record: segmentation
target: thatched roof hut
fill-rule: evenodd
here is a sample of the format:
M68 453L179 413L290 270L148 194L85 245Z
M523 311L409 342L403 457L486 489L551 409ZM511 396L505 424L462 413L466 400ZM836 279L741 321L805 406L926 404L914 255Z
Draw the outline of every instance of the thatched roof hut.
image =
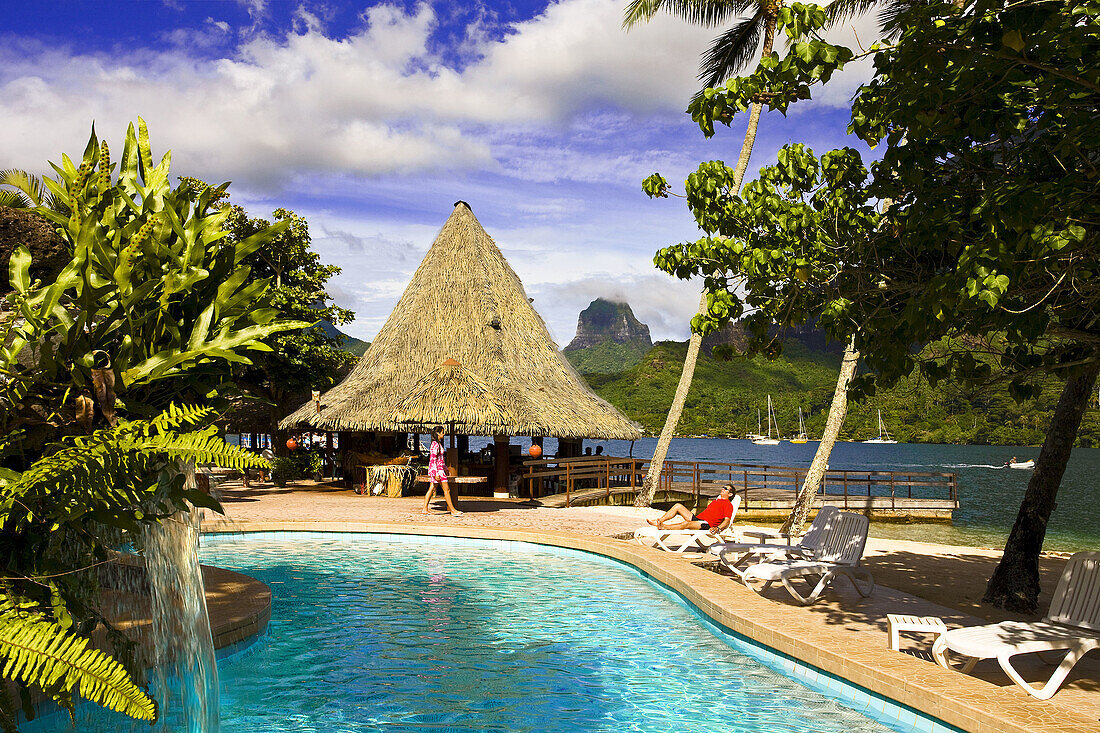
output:
M506 410L504 425L497 415L486 415L486 420L456 423L455 430L466 435L519 435L632 440L642 435L640 428L591 391L563 357L527 297L519 279L465 202L458 202L384 326L349 376L322 396L320 414L311 401L281 421L284 428L307 426L322 430L408 432L399 404L407 407L430 373L441 368L448 359L457 360Z

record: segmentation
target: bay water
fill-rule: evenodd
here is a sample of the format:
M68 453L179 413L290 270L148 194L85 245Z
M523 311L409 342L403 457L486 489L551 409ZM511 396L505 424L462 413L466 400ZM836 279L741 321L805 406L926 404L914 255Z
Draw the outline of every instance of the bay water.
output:
M1005 462L1014 457L1020 461L1038 458L1039 447L943 445L939 444L870 444L838 441L830 457L830 469L945 472L957 473L960 505L951 524L873 522L871 536L1002 549L1017 514L1032 471L1006 468ZM1100 448L1074 448L1059 490L1056 509L1051 518L1044 547L1048 550L1069 551L1100 549ZM729 462L763 466L808 467L819 445L816 440L802 445L784 442L776 446L758 446L747 440L714 438L677 438L672 441L668 454L670 460ZM605 455L652 458L657 438L645 438L634 441L586 441L585 445L603 445ZM557 451L556 439L544 440L544 453L551 456ZM526 456L530 438L513 438ZM490 440L471 438L471 450L479 448Z

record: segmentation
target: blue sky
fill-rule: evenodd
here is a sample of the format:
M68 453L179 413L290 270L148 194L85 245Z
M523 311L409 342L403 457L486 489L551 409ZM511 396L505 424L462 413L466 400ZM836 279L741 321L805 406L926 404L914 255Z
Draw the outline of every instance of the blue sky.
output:
M0 33L0 166L47 172L46 161L81 152L91 124L113 144L139 115L148 121L155 154L172 149L174 175L193 175L215 183L230 179L233 199L257 217L284 206L306 216L322 259L345 268L330 291L359 317L344 330L369 341L383 323L457 199L466 200L515 269L560 346L573 338L578 312L597 296L628 301L656 338L685 339L699 288L656 272L651 257L659 247L697 237L693 221L680 199L648 200L639 183L653 171L680 183L701 160L737 160L744 121L706 141L683 111L694 87L699 55L716 33L663 15L629 33L622 31L623 0L562 0L558 2L282 2L274 0L173 0L0 2L5 23ZM797 140L820 152L846 144L847 99L870 72L865 65L844 70L816 99L763 118L749 173L770 162L781 145ZM872 21L836 31L841 40L873 40Z

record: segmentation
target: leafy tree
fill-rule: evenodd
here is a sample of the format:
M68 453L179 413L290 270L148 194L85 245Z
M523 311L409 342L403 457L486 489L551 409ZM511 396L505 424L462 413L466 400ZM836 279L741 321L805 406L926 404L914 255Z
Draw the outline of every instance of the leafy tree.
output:
M1018 399L1033 393L1032 376L1047 373L1064 378L1065 385L1005 553L983 600L1017 611L1034 612L1039 589L1037 560L1066 460L1100 367L1096 227L1100 214L1096 171L1100 168L1100 78L1094 60L1100 57L1100 1L1071 4L1044 0L1023 4L994 0L973 0L963 3L919 3L898 13L898 41L874 49L876 76L860 90L853 104L851 130L870 145L886 144L870 181L855 174L846 184L855 198L867 196L890 202L885 217L868 237L831 256L838 266L839 295L821 311L824 327L855 324L856 344L872 371L855 379L852 388L865 394L903 379L916 367L934 383L951 375L964 383L980 383L994 376L990 360L975 354L971 344L998 333L1000 370L1013 377L1012 388ZM793 82L807 91L852 53L820 41L802 41L811 25L792 29L792 52L783 62L770 62L692 105L693 115L707 133L758 98L774 99L782 110ZM912 344L929 344L945 338L958 345L922 360ZM810 176L810 158L790 172L792 180Z
M863 240L878 227L880 216L871 204L865 181L867 173L857 152L849 149L833 151L819 160L809 150L798 144L784 147L778 154L778 165L763 168L759 177L738 193L734 187L735 173L719 161L704 163L687 179L686 200L706 236L695 242L662 249L655 258L658 267L681 278L703 275L710 298L702 325L705 330L714 330L750 311L741 321L749 336L745 353L777 357L782 344L773 336L773 323L787 328L815 321L836 339L848 342L825 430L784 531L797 533L806 521L824 477L830 455L847 412L847 391L860 356L852 338L855 325L845 318L836 319L845 281L843 256L853 241ZM665 180L656 175L647 183L657 196L668 188Z
M92 135L79 167L65 155L43 184L54 197L54 205L36 207L71 248L72 260L46 283L30 280L31 256L26 247L17 247L9 259L9 311L0 313L0 475L0 654L5 677L19 685L24 711L33 716L27 689L35 686L71 711L74 693L138 718L155 719L155 705L132 681L141 677L128 640L99 609L96 567L116 559L114 550L130 532L191 505L221 508L185 482L180 462L210 462L239 469L264 462L218 439L211 408L176 408L177 398L214 399L225 386L229 363L249 363L246 353L270 349L260 339L308 324L280 318L276 309L258 306L270 281L249 279L250 269L241 262L285 226L280 224L237 241L226 241L225 213L213 205L225 186L202 193L168 186L169 154L154 166L144 121L137 130L129 128L116 178L107 145ZM86 646L96 625L104 624L117 661ZM5 687L0 697L0 726L13 729L14 707Z
M735 112L749 111L748 124L736 168L730 170L720 160L711 164L722 171L720 187L734 197L740 190L754 143L761 113L765 105L784 113L792 101L809 97L809 86L827 81L831 74L853 58L851 51L825 43L816 35L827 23L827 12L819 6L794 3L788 6L777 1L762 6L760 19L743 23L739 43L756 45L762 31L763 37L758 71L749 77L729 79L723 89L706 89L692 101L689 110L708 137L713 136L715 119L729 125ZM681 377L681 383L658 441L642 491L637 495L636 506L648 506L652 501L669 443L676 430L691 383L703 335L719 327L707 313L714 308L720 322L729 320L728 310L705 289L699 311L692 321L692 335ZM811 40L797 43L782 61L772 49L777 29L783 30L790 39L812 36ZM653 175L642 186L649 196L666 196L670 186L661 176ZM822 474L829 454L821 452L808 478ZM782 70L766 87L757 81L762 71ZM735 56L738 68L750 58L742 48ZM709 234L711 223L697 213L697 223ZM837 432L842 419L841 415L833 423ZM658 4L642 4L654 12Z
M263 341L271 350L251 359L251 365L234 369L234 381L249 396L269 405L271 432L278 434L278 422L306 398L312 388L330 386L354 365L356 357L343 348L349 337L341 334L331 334L317 324L322 321L341 326L354 320L354 312L335 305L326 289L329 280L342 271L338 266L322 264L319 253L312 251L308 222L290 210L279 208L271 216L282 228L263 246L253 252L243 261L251 270L250 279L271 281L264 302L287 317L313 325L271 336ZM229 211L225 226L229 243L244 242L273 225L264 219L250 217L242 207L230 204L227 193L218 196L219 205ZM194 178L180 177L182 182L196 192L211 190L209 184Z
M229 213L213 206L224 186L197 194L184 185L173 190L169 184L170 152L155 166L143 120L137 131L129 127L116 177L107 144L97 139L94 129L79 166L67 156L53 166L58 178L43 179L57 206L37 206L34 211L53 223L71 250L72 259L53 281L45 284L30 281L30 252L21 246L12 253L9 265L12 313L0 353L0 427L5 433L22 429L24 446L31 460L59 429L64 433L86 432L94 426L115 423L117 409L133 415L152 415L174 401L211 399L226 382L227 363L250 363L246 353L270 350L261 339L307 324L282 318L275 308L255 306L270 284L264 279L250 279L251 270L243 261L287 226L283 223L230 242L223 227Z
M1018 376L1013 383L1017 397L1031 394L1026 377L1044 371L1065 377L1065 385L1000 565L991 580L984 601L1023 612L1035 612L1039 590L1038 557L1065 465L1100 366L1100 295L1098 250L1100 142L1100 2L1067 3L1044 0L1021 4L992 0L972 0L960 8L952 4L917 5L902 17L906 30L876 57L877 74L852 104L852 130L866 141L888 143L875 173L873 195L894 200L896 234L872 241L885 287L878 302L868 302L868 361L888 384L910 369L914 361L901 340L927 342L943 334L1005 334L1001 368ZM922 367L933 380L949 375L972 381L989 377L989 366L962 350Z
M334 304L326 289L328 280L342 271L339 267L322 263L319 255L310 248L311 241L307 220L286 209L276 209L271 216L277 222L288 226L244 261L252 268L252 277L269 279L273 282L267 296L268 302L283 315L314 326L273 335L264 341L272 350L252 359L252 365L235 369L235 380L249 394L262 400L270 406L271 432L278 433L278 422L307 398L311 389L330 386L354 365L356 357L342 348L348 337L341 335L331 335L317 325L321 319L338 326L352 321L355 313ZM232 205L227 223L230 241L242 242L271 226L266 220L249 217L241 207Z

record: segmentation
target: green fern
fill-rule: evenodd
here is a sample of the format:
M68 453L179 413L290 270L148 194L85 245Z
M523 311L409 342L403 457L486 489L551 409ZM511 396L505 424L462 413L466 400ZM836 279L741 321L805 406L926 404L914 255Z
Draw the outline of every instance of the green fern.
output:
M155 467L183 462L208 463L239 470L267 465L264 459L239 447L226 444L212 425L184 433L180 430L201 425L213 415L211 408L174 405L153 420L124 422L115 427L97 431L88 436L70 438L69 444L37 462L15 480L0 478L0 526L6 530L44 519L38 512L49 511L54 521L71 521L80 515L97 511L132 508L151 498L158 485L150 480ZM58 487L63 487L66 501L56 502ZM202 500L191 492L186 497L194 502ZM218 509L212 502L205 505Z
M102 706L137 719L153 721L157 716L157 706L153 699L134 684L124 667L103 651L91 648L87 639L68 633L59 625L33 609L33 604L16 604L9 598L1 598L0 603L0 660L5 678L52 691L52 697L63 705L71 702L68 696L75 688L81 696Z
M70 706L71 691L104 706L141 719L155 718L155 704L134 683L130 674L139 674L125 645L114 644L117 659L88 646L87 636L97 623L110 624L96 611L98 588L94 573L76 571L104 561L117 541L117 529L134 530L193 504L221 510L216 501L198 491L186 487L178 467L184 462L209 463L240 469L267 464L262 458L223 441L209 423L215 412L207 407L173 405L151 420L122 421L115 427L65 439L22 473L0 469L0 675L19 684L22 692L29 686L40 688L63 706ZM13 706L0 695L0 730L14 722ZM8 437L0 440L0 454L13 446Z

